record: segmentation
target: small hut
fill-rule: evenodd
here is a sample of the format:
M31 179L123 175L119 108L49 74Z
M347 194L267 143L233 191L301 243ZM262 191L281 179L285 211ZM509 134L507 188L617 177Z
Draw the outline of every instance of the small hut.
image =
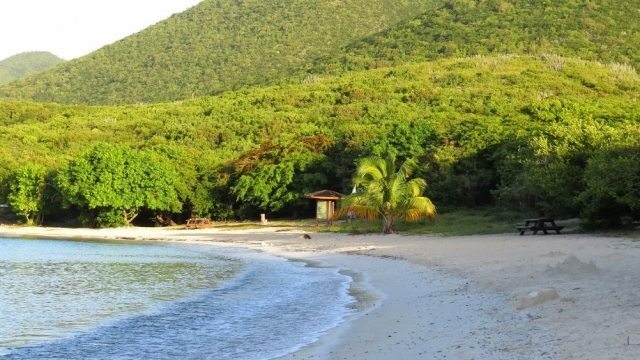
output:
M316 223L318 226L320 221L326 221L327 225L332 225L336 207L335 206L336 202L343 198L346 195L330 190L321 190L312 193L306 194L305 197L306 198L312 199L317 201L316 212Z

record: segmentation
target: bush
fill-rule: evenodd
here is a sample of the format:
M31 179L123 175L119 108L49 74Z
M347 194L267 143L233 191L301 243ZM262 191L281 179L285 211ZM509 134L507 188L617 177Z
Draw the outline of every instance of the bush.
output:
M122 212L117 209L109 208L104 209L100 209L95 217L95 226L101 228L105 228L118 227L127 225L127 224L123 215Z
M589 218L592 223L597 223L608 226L616 226L621 224L623 218L628 217L634 220L640 219L640 148L636 147L602 150L589 159L584 176L586 187L579 197L579 201L582 205L582 212L585 217Z

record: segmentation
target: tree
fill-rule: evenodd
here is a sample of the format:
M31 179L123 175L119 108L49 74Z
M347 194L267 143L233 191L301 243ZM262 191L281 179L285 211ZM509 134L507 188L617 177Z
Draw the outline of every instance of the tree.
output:
M236 196L237 201L269 211L278 211L297 200L302 199L304 193L311 191L319 185L326 182L326 177L323 172L314 166L326 159L324 153L332 144L331 140L324 136L316 136L297 137L293 140L276 143L267 141L258 148L245 153L236 162L236 172L239 176L231 188L231 193Z
M584 174L585 190L577 197L581 206L582 214L590 220L591 224L614 226L620 225L624 217L628 217L633 220L640 220L640 148L635 146L608 149L604 149L594 154L588 161Z
M343 207L340 212L341 214L350 211L354 212L358 217L369 219L383 218L383 234L394 233L395 219L399 218L411 221L416 221L424 217L433 220L436 214L436 208L429 198L421 196L427 184L424 179L416 178L410 179L416 163L408 159L396 170L395 158L390 156L385 159L374 157L362 159L358 166L354 180L354 184L359 191L343 199Z
M176 189L177 176L172 170L151 153L138 152L126 147L100 144L79 158L73 161L60 171L57 178L57 183L66 202L77 207L92 210L99 226L128 225L135 219L141 209L147 209L157 211L180 211L181 206Z
M17 215L24 217L29 225L42 223L42 211L44 207L44 197L46 185L46 181L47 169L39 165L26 165L15 170L9 184L9 193L7 197L9 204Z

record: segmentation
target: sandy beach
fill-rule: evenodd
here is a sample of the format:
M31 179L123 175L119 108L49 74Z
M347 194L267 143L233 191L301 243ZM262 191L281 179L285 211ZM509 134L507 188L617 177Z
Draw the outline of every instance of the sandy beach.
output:
M270 228L231 231L215 229L183 230L160 228L78 229L9 227L0 227L0 237L32 236L37 237L136 240L161 240L249 247L286 257L313 260L350 271L354 274L354 293L368 294L369 300L357 314L313 344L286 358L293 359L635 359L640 357L640 244L629 239L582 235L526 235L508 234L446 237L436 236L358 235L311 233L311 239L304 239L301 232Z

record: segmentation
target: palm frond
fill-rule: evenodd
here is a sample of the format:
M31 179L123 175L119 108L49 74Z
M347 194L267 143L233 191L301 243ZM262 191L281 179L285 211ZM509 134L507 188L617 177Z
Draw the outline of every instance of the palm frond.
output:
M398 171L398 173L402 173L405 178L410 178L413 173L413 172L417 166L417 164L414 160L410 159L408 159L401 165Z
M437 213L436 207L431 200L426 197L412 197L407 203L405 208L397 214L398 217L403 218L409 221L416 221L420 219L425 217L432 221L434 220Z
M408 180L406 186L407 184L408 193L413 197L421 196L425 189L427 185L427 184L426 180L418 178L413 178L415 179Z
M376 181L385 178L387 175L386 167L383 161L379 158L372 157L368 157L361 160L358 166L356 176L356 182L360 182L358 183L361 184L371 181Z
M378 200L376 194L360 193L356 193L343 198L341 206L336 212L336 217L345 217L350 211L357 216L356 217L370 220L380 218L381 214L379 209L374 205L380 201Z

